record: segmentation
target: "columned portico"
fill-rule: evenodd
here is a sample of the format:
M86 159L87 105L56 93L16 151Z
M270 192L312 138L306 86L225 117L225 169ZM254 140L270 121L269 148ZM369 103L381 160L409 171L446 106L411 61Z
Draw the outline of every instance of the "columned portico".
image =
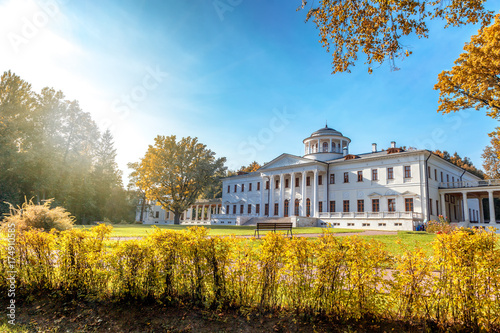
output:
M489 206L490 223L495 223L496 221L495 208L494 203L493 190L488 190Z
M313 217L317 217L318 216L317 212L318 198L318 184L318 172L317 170L313 170L314 177L313 178L313 205L313 209L311 213L311 214Z

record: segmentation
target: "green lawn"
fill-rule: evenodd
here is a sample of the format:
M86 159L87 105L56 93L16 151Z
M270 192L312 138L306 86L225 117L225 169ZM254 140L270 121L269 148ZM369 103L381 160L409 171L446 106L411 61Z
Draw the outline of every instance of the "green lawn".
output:
M401 254L407 250L413 251L415 248L420 247L429 255L432 253L432 243L436 236L435 234L430 234L425 232L419 231L399 231L397 235L383 235L361 236L362 238L369 239L373 239L382 242L385 246L387 251L393 255L397 254Z
M129 224L122 225L113 225L113 230L110 237L140 237L147 236L148 233L153 231L154 227L157 227L161 229L180 230L184 230L193 226L179 225L151 225ZM209 235L236 235L240 236L247 235L254 235L255 226L227 226L207 225L206 228L209 229ZM299 228L293 228L293 234L313 234L322 233L322 228L316 227L297 227ZM361 230L333 228L335 233L358 232ZM90 228L92 225L78 225L77 228Z

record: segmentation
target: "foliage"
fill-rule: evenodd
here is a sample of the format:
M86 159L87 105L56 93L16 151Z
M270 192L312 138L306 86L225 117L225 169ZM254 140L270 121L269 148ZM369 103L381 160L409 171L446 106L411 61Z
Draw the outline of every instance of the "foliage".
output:
M486 178L491 179L500 179L500 127L497 127L494 132L489 133L490 140L491 146L486 146L484 150L482 156L483 160L483 167L485 171Z
M369 66L367 71L372 72L372 65L381 64L388 59L392 68L396 70L395 59L408 57L412 52L403 45L402 41L403 37L413 35L419 38L428 37L429 31L427 25L431 19L440 19L446 21L445 27L479 23L485 26L491 21L492 13L485 10L484 5L485 0L464 1L460 0L443 1L439 0L409 1L389 0L385 1L371 0L350 0L344 1L322 0L317 5L313 3L307 14L307 21L312 17L314 22L319 30L320 42L329 53L332 48L333 62L333 73L342 72L349 72L361 52L366 53L366 62ZM302 9L307 5L307 1L302 0Z
M63 206L72 212L79 223L87 223L106 218L119 221L136 209L130 205L129 194L122 189L120 175L115 160L116 155L111 135L108 131L102 134L88 112L84 112L76 101L66 100L63 93L52 88L43 88L39 93L32 90L31 85L9 70L0 77L0 213L8 213L9 207L3 202L9 202L16 206L21 205L26 197L35 198L36 203L54 197L53 204Z
M19 259L16 263L18 278L16 291L22 296L37 290L56 291L70 297L83 297L100 300L144 299L172 305L190 303L205 308L229 308L295 311L304 315L326 317L344 321L366 318L381 320L388 318L407 323L422 323L426 326L453 331L497 331L500 327L500 274L500 252L498 248L498 237L493 231L461 229L437 236L433 244L434 253L430 256L420 249L403 251L401 255L389 256L380 242L367 241L359 237L336 237L328 233L314 242L301 238L287 238L280 234L270 233L257 243L242 238L209 236L206 229L194 227L181 232L157 228L151 235L140 240L109 243L108 238L111 227L102 224L91 229L74 229L56 233L43 233L38 230L20 231L17 236L15 249ZM0 274L8 270L6 246L1 246ZM8 282L3 277L0 281L0 289L5 290Z
M145 155L136 166L136 176L138 180L136 185L144 191L147 199L155 201L167 211L173 212L175 224L179 224L181 214L189 208L201 194L204 188L219 182L217 175L225 170L225 158L215 158L215 153L208 149L195 138L187 137L177 141L175 136L156 136L154 146L150 145Z
M464 51L455 62L455 64L450 71L444 71L438 75L438 82L434 88L440 92L438 112L447 113L473 108L477 110L485 108L487 115L497 120L500 115L500 91L499 87L500 81L498 74L500 70L500 14L496 14L493 25L487 27L483 27L479 30L478 34L471 37L471 41L465 45Z
M5 218L2 224L4 227L10 225L14 224L17 230L24 230L32 228L44 231L49 231L53 229L60 231L71 229L74 224L74 217L62 207L51 208L52 200L47 200L42 204L35 204L30 200L23 203L21 207L16 208L11 205L9 214Z
M444 159L465 170L473 174L482 179L485 177L484 173L479 169L476 168L468 157L464 157L463 159L459 156L457 152L456 152L452 155L451 155L446 151L434 150L433 154L437 155Z
M238 172L244 172L248 173L256 171L261 168L261 166L258 162L254 161L247 166L241 166Z
M449 234L453 230L453 226L450 223L447 218L442 216L443 215L439 215L439 221L432 220L428 222L426 226L426 230L428 233L445 234Z

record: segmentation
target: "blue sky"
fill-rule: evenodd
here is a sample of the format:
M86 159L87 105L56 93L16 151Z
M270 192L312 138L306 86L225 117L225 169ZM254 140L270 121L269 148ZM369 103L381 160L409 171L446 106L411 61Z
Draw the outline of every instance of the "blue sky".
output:
M442 22L431 23L429 39L405 39L413 55L397 64L400 71L391 71L386 63L369 75L362 56L350 74L331 74L331 57L320 44L317 30L312 22L304 23L306 11L295 11L301 1L246 0L134 1L0 0L0 64L3 71L10 69L32 84L35 90L50 86L63 91L69 99L77 99L85 111L90 112L102 130L110 127L115 139L119 166L127 173L126 164L142 157L156 135L196 136L219 156L227 156L229 167L233 169L256 160L260 163L269 161L284 152L299 155L303 153L302 139L327 124L352 139L350 152L356 153L369 152L373 142L386 149L394 139L399 145L446 150L470 157L476 166L482 166L481 151L489 142L488 135L498 124L482 111L469 111L444 116L437 113L438 94L433 88L439 72L450 68L477 27L442 29ZM489 1L486 5L496 11L500 1Z

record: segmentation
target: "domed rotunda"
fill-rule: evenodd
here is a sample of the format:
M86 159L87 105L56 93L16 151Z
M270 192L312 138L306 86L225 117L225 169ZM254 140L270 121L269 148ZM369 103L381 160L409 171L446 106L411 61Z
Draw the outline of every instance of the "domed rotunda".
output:
M348 154L349 145L351 141L350 139L342 135L342 133L326 126L314 132L307 138L303 140L305 151L305 153L303 157L315 160L326 161L340 158Z

